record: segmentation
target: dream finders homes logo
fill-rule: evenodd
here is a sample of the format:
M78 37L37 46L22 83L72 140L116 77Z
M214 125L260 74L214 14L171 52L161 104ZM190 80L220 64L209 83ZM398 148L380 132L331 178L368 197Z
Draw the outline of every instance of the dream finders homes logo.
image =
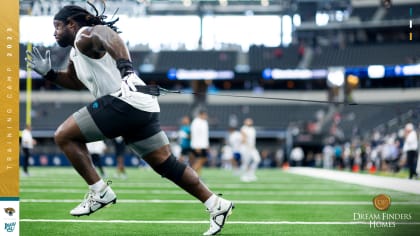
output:
M358 212L353 214L353 221L369 221L370 228L392 228L396 227L397 222L408 221L412 220L412 216L411 213L388 213L384 212L380 213L362 213ZM379 194L373 198L373 205L377 210L382 211L387 211L391 204L391 199L388 195L384 194Z

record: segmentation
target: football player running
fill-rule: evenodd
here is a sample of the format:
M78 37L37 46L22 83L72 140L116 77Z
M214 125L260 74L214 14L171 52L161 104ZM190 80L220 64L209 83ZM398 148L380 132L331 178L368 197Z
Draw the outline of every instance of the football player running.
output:
M84 200L69 213L74 216L90 215L103 207L116 202L117 196L108 184L99 176L91 162L87 148L86 143L108 138L123 137L128 147L145 160L158 174L169 179L190 194L202 202L210 213L210 228L202 235L214 235L221 231L227 217L231 213L234 206L232 202L224 199L210 191L207 186L202 183L194 170L176 159L170 151L168 138L160 128L159 119L160 109L157 98L137 91L136 86L146 84L135 74L128 49L118 33L118 29L114 25L116 20L107 22L104 15L94 15L82 7L75 5L68 5L59 10L54 17L54 36L59 46L64 47L71 46L70 59L66 71L56 71L52 69L49 50L43 56L36 47L27 54L26 61L31 68L48 80L64 88L78 90L86 88L95 96L96 100L77 111L65 120L57 129L54 136L55 142L64 153L78 173L89 186L89 190Z

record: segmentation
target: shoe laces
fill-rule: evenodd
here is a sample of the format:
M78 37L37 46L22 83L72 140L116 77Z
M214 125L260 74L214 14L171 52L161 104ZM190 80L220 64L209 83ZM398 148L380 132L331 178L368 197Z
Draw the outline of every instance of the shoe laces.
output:
M96 201L94 198L96 192L92 190L90 190L85 194L84 199L79 205L79 206L84 207L93 205ZM111 180L107 180L105 190L110 184L111 186L112 182Z
M90 190L89 191L89 192L85 194L84 199L79 205L80 206L84 207L92 205L95 201L93 197L95 193L94 191Z

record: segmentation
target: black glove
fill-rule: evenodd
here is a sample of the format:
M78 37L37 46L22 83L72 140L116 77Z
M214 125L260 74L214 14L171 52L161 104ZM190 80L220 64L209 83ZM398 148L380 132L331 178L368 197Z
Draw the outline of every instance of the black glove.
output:
M126 59L120 59L116 60L117 67L120 71L122 79L123 78L129 74L134 73L134 71L133 67L132 62Z

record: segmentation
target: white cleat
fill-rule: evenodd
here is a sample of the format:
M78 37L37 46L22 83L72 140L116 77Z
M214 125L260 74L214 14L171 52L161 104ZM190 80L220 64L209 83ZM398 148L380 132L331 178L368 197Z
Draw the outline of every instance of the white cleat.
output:
M228 216L232 214L232 211L234 207L233 203L227 200L218 197L216 205L212 210L209 210L210 216L210 228L202 235L215 235L221 231L223 227Z
M115 204L116 202L116 195L111 188L107 185L104 189L98 192L95 192L91 190L85 195L85 199L76 207L70 211L70 214L74 216L78 216L89 215L106 206L110 204Z
M258 180L256 176L254 175L244 175L240 177L240 180L243 182L254 182Z

